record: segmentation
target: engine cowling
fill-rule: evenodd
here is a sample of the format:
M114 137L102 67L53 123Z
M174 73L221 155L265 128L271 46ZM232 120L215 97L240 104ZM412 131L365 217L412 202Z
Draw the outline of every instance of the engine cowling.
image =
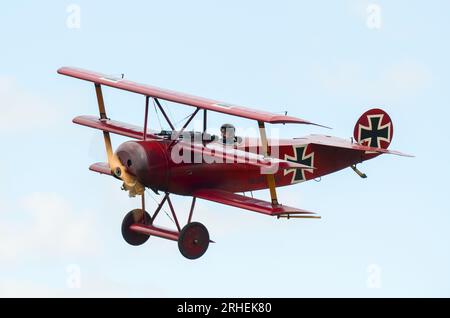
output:
M166 153L164 145L157 141L127 141L119 146L115 152L121 163L128 173L136 177L138 181L146 187L156 190L164 190L167 188L168 170L168 165Z

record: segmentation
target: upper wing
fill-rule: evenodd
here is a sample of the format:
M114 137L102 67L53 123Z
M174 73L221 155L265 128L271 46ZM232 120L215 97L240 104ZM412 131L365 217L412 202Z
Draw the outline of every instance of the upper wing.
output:
M312 216L316 213L300 209L282 205L273 205L269 202L233 193L220 190L209 189L197 190L192 196L215 202L240 208L272 216L279 216L298 215L295 217L312 218L321 218L317 216Z
M63 67L58 70L58 73L103 85L125 90L136 93L173 102L192 106L204 109L255 120L274 124L277 123L289 123L310 124L325 127L296 117L280 115L222 102L164 89L148 85L136 83L125 79L113 77L103 74L77 68Z
M393 150L390 150L382 148L377 148L361 145L356 143L352 143L344 139L329 136L317 135L311 135L301 138L293 138L296 140L305 140L306 143L311 143L315 144L341 148L350 149L358 151L379 153L386 154L391 154L408 157L414 157L414 156L397 151Z

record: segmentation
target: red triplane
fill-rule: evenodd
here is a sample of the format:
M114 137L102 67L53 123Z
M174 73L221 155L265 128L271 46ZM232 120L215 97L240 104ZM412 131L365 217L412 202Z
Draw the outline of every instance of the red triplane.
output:
M372 109L364 113L357 122L354 129L354 140L348 140L322 135L311 135L301 138L273 140L266 137L265 124L308 124L320 126L305 120L285 115L280 115L171 91L77 68L62 67L58 73L94 83L100 116L80 116L73 119L74 123L101 130L104 136L108 162L92 164L89 169L96 172L113 176L123 182L122 189L128 191L130 196L141 195L143 207L130 211L125 217L122 224L122 234L126 242L132 245L140 245L146 242L151 235L176 241L182 255L190 259L197 259L205 253L211 241L206 226L192 220L196 198L212 201L272 216L287 218L319 218L314 213L280 204L277 197L276 188L311 180L350 167L362 178L367 177L356 168L356 164L385 153L405 156L409 155L387 149L393 137L393 126L389 115L380 109ZM106 114L102 91L102 85L145 95L145 112L143 128L109 119ZM233 137L232 144L207 133L207 111L224 113L257 121L261 139ZM176 130L159 100L192 106L196 108L180 130ZM172 131L155 132L147 130L149 102L151 98L170 126ZM186 225L181 227L169 195L174 194L193 197ZM168 230L155 225L156 218L167 201L177 230ZM146 188L164 196L152 215L146 212L144 193ZM203 113L203 132L185 131L189 124L201 109ZM269 188L271 198L270 202L239 194ZM123 135L137 140L124 142L113 152L109 133Z

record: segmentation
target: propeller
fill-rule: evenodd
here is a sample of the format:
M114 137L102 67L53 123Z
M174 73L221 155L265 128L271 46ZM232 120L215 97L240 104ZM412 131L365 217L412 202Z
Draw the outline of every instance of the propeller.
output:
M113 152L110 135L108 131L103 131L104 140L107 156L109 166L114 176L119 179L123 181L122 189L129 192L129 197L134 197L137 195L143 195L145 188L137 179L134 175L130 174L122 163L117 155ZM99 110L100 116L100 120L107 120L107 117L104 103L103 96L100 84L95 83L95 88Z
M119 179L123 181L122 190L128 191L130 197L134 197L137 195L144 195L145 187L138 181L136 177L128 172L126 167L122 163L117 155L118 154L113 153L110 137L108 132L104 132L104 138L108 161L109 166L114 176Z

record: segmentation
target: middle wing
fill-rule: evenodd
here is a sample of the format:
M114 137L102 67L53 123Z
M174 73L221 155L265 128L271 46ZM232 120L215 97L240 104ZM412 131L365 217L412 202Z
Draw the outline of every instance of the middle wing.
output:
M124 136L137 139L142 139L143 135L143 128L130 124L118 121L107 119L99 119L98 117L89 115L84 115L76 117L71 121L77 124L88 127ZM153 131L151 132L147 131L147 138L152 139L162 139Z

